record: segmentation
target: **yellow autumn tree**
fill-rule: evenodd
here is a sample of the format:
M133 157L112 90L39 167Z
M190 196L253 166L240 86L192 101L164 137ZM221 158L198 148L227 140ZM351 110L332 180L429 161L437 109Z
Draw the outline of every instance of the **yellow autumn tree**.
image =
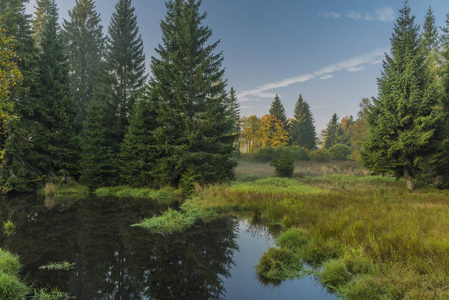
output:
M6 30L2 24L1 17L0 20L0 151L1 167L4 167L4 143L7 136L7 132L6 127L8 122L12 116L13 103L11 97L11 89L20 82L22 78L22 76L15 62L17 56L13 48L13 39L7 37Z
M260 130L260 120L255 114L247 118L246 117L242 118L241 147L245 147L246 152L250 153L254 153L256 148L261 146L261 142L262 138Z
M285 123L278 119L273 115L266 114L262 118L260 124L260 128L262 139L262 145L265 147L276 147L288 145L287 144L289 140L289 135L288 131L284 129Z

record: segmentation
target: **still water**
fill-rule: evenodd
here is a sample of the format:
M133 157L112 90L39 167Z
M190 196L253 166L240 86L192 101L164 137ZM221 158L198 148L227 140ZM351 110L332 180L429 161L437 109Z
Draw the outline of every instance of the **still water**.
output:
M78 299L287 299L335 299L334 295L329 294L311 277L285 282L278 286L264 285L258 280L254 267L260 256L275 242L266 228L249 225L245 220L231 217L220 217L208 222L200 221L183 233L163 234L152 234L144 229L130 226L144 218L159 214L168 207L148 200L101 197L62 200L40 199L33 196L0 198L0 224L11 219L16 227L14 233L9 236L0 231L0 246L20 256L24 278L36 288L47 287L56 287ZM63 261L76 264L72 270L41 270L40 266Z

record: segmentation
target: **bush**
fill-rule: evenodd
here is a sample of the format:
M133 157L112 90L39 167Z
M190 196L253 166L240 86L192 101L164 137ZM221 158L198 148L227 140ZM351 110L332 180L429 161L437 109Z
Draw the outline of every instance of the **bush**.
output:
M263 148L258 148L254 154L254 159L259 162L267 162L271 161L277 157L277 154L275 148L271 147L261 147Z
M285 154L280 157L276 159L272 160L271 165L276 168L275 169L277 175L281 177L291 177L293 176L294 168L294 158L287 154Z
M347 160L349 156L351 153L351 147L343 144L337 144L329 148L329 151L332 158L338 160Z
M314 161L321 162L326 162L330 160L331 159L331 155L328 149L318 149L309 153L309 158Z
M280 147L264 147L257 149L253 156L254 160L261 162L268 162L278 158L284 155L288 155L292 157L296 160L308 160L308 151L298 146L282 146Z

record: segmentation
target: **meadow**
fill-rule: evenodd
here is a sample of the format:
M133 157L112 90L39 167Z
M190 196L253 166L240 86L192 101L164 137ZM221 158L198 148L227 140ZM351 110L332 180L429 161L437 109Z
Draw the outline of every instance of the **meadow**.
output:
M274 178L274 169L267 163L245 162L239 163L236 173L238 179L232 184L197 187L197 196L187 201L202 208L222 212L249 211L253 213L253 218L268 224L279 224L283 230L277 241L277 247L269 250L262 258L257 268L259 277L274 284L297 273L299 269L290 262L297 261L314 267L313 272L328 289L346 299L449 299L449 192L444 190L420 189L409 193L404 181L387 176L367 176L368 172L355 162L335 162L317 163L305 161L297 162L293 178Z

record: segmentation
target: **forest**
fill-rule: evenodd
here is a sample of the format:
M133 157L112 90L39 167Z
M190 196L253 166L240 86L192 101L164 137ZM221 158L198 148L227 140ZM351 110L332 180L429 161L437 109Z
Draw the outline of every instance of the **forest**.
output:
M44 205L54 207L50 186L82 186L89 195L123 197L126 189L145 198L167 200L167 207L133 226L150 229L151 234L170 234L194 227L222 213L253 212L251 223L280 226L275 245L263 255L256 267L260 282L277 286L284 280L302 277L305 263L329 291L350 299L446 298L449 273L447 266L448 241L444 231L447 226L447 189L449 185L449 13L444 27L437 28L434 14L430 6L422 26L417 23L406 0L400 10L392 31L390 52L385 55L378 83L378 96L360 99L358 116L332 116L325 128L318 134L309 102L299 92L292 118L288 118L280 96L276 95L266 115L241 116L237 90L228 85L224 65L225 56L207 24L207 15L200 0L166 0L166 13L160 24L162 43L154 46L157 55L150 58L150 70L146 70L143 42L132 0L117 0L106 34L93 0L78 0L61 25L56 0L37 0L34 15L27 15L25 8L26 0L1 0L0 5L0 193L8 196L45 190ZM331 163L348 162L341 168L352 169L352 174L329 172L315 176L295 171L307 161L331 168ZM270 168L263 174L250 173L260 166ZM7 216L3 223L13 228L12 216ZM0 249L0 254L10 259L10 254Z

